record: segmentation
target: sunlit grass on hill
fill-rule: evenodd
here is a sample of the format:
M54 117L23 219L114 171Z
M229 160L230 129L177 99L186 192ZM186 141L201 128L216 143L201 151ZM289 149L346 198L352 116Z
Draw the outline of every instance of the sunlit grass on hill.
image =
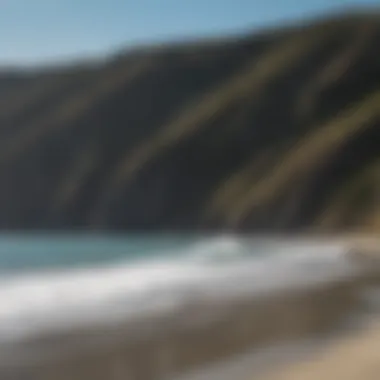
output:
M342 15L225 39L187 42L140 48L119 53L101 63L45 68L32 72L12 70L0 75L0 228L102 228L124 230L232 229L248 231L267 229L299 229L325 232L360 227L372 229L379 225L377 200L373 197L380 155L376 150L380 115L380 57L377 53L380 34L380 15L375 12ZM360 194L367 194L366 202L359 203Z
M235 204L235 208L229 223L237 223L256 206L269 201L279 195L299 177L314 170L323 162L333 159L333 154L338 147L343 144L349 139L354 138L357 133L366 128L373 119L380 116L380 92L377 91L359 104L350 107L324 126L318 127L311 133L302 138L286 156L280 159L274 170L266 175L249 189L246 196L242 198L238 204Z

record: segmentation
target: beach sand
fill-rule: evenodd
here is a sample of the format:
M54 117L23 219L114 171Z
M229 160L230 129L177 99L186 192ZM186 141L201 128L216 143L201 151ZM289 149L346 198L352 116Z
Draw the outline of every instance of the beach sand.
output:
M380 380L380 323L378 321L364 332L356 333L341 339L337 342L328 346L327 348L307 360L303 359L302 363L294 364L287 368L285 367L273 374L268 373L259 378L254 376L255 380L318 380L322 379L327 380Z
M1 359L0 378L4 380L109 380L129 379L136 380L150 380L175 378L187 372L214 362L220 362L251 349L263 345L300 339L333 330L353 311L360 308L360 289L379 280L378 272L366 272L334 282L297 289L289 289L230 304L194 305L188 310L160 322L156 320L136 321L135 325L129 323L124 326L115 326L114 330L73 332L65 336L52 337L28 344L33 351L42 353L43 362L33 361L21 365L22 350L11 352L0 352Z
M130 321L110 327L63 332L25 343L18 347L0 347L0 380L146 380L175 379L214 363L223 363L250 350L268 345L317 337L340 329L348 317L363 307L363 291L380 283L379 268L364 260L364 266L348 276L299 287L279 289L247 299L235 299L228 302L206 300L202 303L197 301L179 312L164 316ZM340 347L321 351L321 357L285 370L279 374L266 372L264 379L277 380L304 379L357 379L344 375L346 370L350 376L361 372L361 380L380 379L380 373L376 372L376 361L380 361L380 326L366 337L349 340ZM360 366L364 372L348 371L349 366ZM314 376L314 371L321 371L319 376ZM349 361L348 366L342 361ZM244 376L235 380L248 378Z

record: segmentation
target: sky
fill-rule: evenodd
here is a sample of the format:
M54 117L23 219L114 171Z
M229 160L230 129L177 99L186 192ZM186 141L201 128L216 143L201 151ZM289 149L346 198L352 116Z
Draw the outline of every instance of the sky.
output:
M217 0L0 0L0 65L19 64L24 65L46 63L101 55L141 44L230 34L305 18L323 13L360 6L380 6L380 0Z

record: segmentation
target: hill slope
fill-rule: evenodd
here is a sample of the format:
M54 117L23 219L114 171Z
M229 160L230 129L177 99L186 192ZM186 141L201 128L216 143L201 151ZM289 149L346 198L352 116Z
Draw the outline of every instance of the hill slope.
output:
M140 230L202 229L333 231L352 229L375 231L380 227L380 54L377 46L380 36L380 15L343 16L310 24L252 35L237 39L172 45L140 49L113 57L106 62L28 72L0 73L0 229L54 228L74 228Z

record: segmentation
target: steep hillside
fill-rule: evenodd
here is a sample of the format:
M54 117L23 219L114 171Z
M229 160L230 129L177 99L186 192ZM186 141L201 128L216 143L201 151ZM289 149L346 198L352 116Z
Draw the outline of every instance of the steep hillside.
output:
M355 230L378 231L380 226L380 15L351 15L344 16L238 38L143 48L120 54L103 62L21 72L17 70L0 72L0 229L45 229L190 230L231 229L241 231L321 231Z

